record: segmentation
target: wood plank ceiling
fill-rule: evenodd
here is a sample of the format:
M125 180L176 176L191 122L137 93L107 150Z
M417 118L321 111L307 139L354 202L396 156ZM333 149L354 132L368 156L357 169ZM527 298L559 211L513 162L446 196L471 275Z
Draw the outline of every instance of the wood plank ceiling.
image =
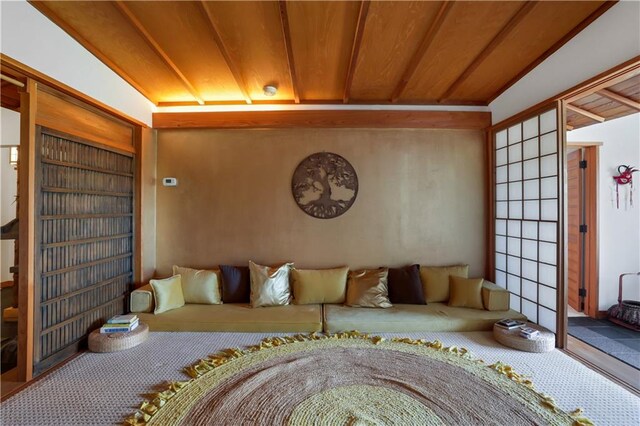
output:
M567 105L567 129L571 130L626 116L632 114L640 112L640 75L636 75L630 78L594 92L573 101Z
M34 6L73 37L156 105L180 105L254 103L369 103L486 105L609 8L615 2L595 1L516 1L448 2L426 1L337 1L325 2L303 1L158 1L154 2L122 1L30 1ZM263 87L268 84L277 86L279 92L273 97L264 96Z

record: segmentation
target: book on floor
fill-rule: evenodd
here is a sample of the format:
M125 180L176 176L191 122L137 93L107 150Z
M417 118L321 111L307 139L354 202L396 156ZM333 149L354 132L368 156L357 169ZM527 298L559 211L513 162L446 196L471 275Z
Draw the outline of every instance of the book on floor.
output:
M518 328L523 326L526 324L523 322L518 320L508 319L503 319L495 323L496 326L509 330Z
M528 339L532 339L536 337L539 333L539 331L530 327L522 327L520 331L520 336Z
M110 333L127 332L132 331L138 327L139 323L138 319L133 323L128 325L120 326L115 326L112 324L107 323L100 328L100 333Z
M108 325L109 324L131 324L138 320L138 318L136 314L127 314L123 315L117 315L107 320Z

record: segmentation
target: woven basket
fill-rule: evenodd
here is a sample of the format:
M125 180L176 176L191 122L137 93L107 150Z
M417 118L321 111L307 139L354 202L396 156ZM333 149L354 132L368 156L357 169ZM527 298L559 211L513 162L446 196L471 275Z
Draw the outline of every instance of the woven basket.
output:
M136 346L143 342L147 339L149 332L148 326L144 323L140 322L137 328L130 332L108 333L100 333L100 330L95 330L89 335L88 342L89 350L93 352L101 352L99 353L122 351Z
M535 329L539 331L539 334L532 339L520 337L520 328L509 330L500 327L495 324L493 328L493 334L496 341L506 346L523 351L530 352L537 352L539 353L552 351L555 347L555 334L543 327L539 325L531 323L527 323L527 327Z

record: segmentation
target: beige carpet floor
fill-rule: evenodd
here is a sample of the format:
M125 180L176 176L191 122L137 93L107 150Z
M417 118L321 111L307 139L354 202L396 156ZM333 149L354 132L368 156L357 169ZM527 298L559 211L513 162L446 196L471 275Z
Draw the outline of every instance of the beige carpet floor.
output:
M220 349L250 345L271 334L203 333L151 333L149 340L138 347L122 352L107 354L86 353L0 405L0 425L101 425L118 424L139 405L145 392L157 390L156 386L167 380L186 380L182 368ZM538 389L554 397L562 409L570 411L578 407L584 408L585 414L598 425L640 425L640 399L612 382L558 351L545 354L527 353L505 348L494 341L490 332L471 332L467 333L427 333L381 334L386 337L395 336L441 340L446 345L464 346L475 355L489 363L502 361L512 366L520 373L530 376Z

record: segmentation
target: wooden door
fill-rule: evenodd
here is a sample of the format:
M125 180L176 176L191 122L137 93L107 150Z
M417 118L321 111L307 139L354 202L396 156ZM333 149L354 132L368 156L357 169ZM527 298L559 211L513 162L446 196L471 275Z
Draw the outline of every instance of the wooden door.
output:
M580 286L582 279L581 257L582 249L580 228L581 222L581 196L582 192L580 163L582 153L581 149L576 149L568 154L567 159L567 171L568 187L567 191L568 207L568 221L567 225L568 231L568 302L570 307L577 311L581 312L583 308L579 294Z

